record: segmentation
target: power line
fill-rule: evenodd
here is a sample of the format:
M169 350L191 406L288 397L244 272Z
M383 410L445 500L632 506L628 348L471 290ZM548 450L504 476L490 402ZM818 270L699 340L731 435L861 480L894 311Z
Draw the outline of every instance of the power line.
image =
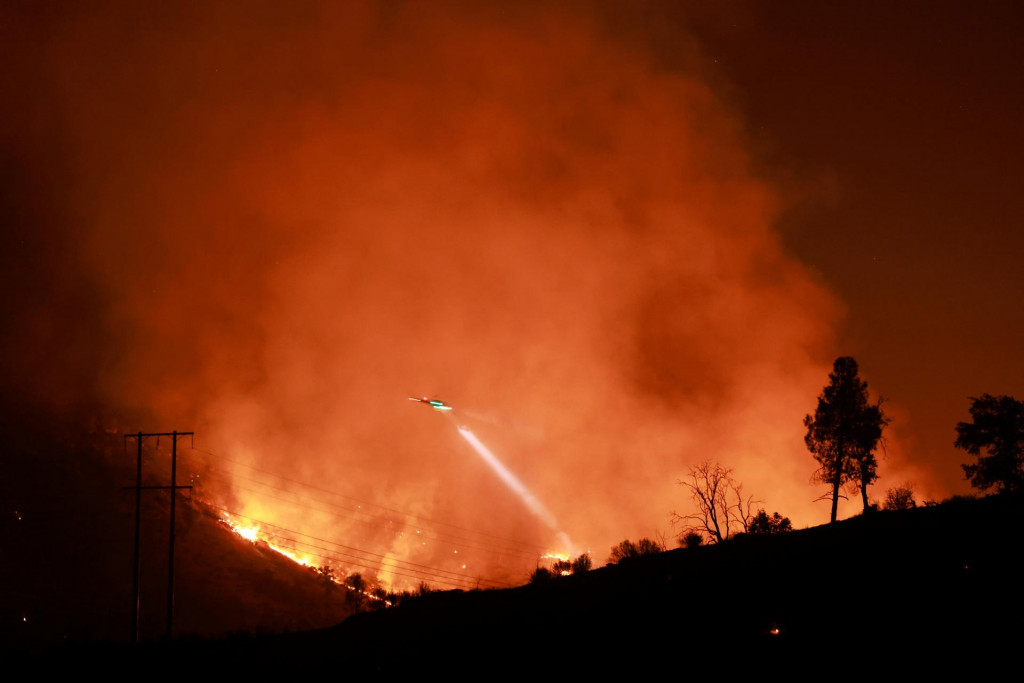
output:
M367 555L372 557L361 557L325 548L297 539L284 537L286 540L333 553L335 557L343 556L367 562L376 562L379 566L356 565L364 568L378 570L383 569L391 573L418 579L423 579L391 571L394 569L425 574L441 582L442 579L456 579L473 584L473 579L461 576L457 572L399 559L376 553L328 539L318 537L239 513L220 506L207 505L212 509L221 511L233 516L299 536ZM505 582L474 577L478 583L489 583L501 586L511 586ZM386 565L385 560L411 566ZM300 552L308 552L300 548L289 547ZM318 557L326 557L315 553L308 553ZM448 573L455 576L443 576Z
M407 569L405 571L416 572L427 576L416 576L396 571L392 568L366 565L351 561L350 557L343 553L333 552L328 549L298 541L293 541L298 543L324 551L326 554L311 552L305 549L274 542L271 548L282 548L292 550L323 559L340 560L351 566L378 571L386 571L390 574L422 581L428 579L434 582L461 588L474 585L474 580L466 577L438 577L428 572L412 569ZM452 578L462 583L452 583ZM477 579L477 582L484 582L484 579ZM506 587L511 584L499 584ZM366 558L355 558L365 560Z
M454 575L458 578L463 578L456 572L395 558L390 558L386 555L365 550L327 539L322 538L274 524L248 516L223 508L215 506L209 506L235 516L245 519L289 533L333 545L342 548L381 559L377 560L369 558L354 556L349 556L365 561L377 562L386 568L384 561L388 560L398 563L407 564L413 567L419 567L432 572L440 572ZM313 545L297 539L286 539L306 545ZM510 585L505 582L492 581L487 582L505 585ZM396 567L410 571L416 571L406 567ZM345 556L345 553L338 553Z
M270 475L275 478L362 504L367 505L400 515L413 518L424 522L446 526L470 533L495 539L514 545L523 546L530 551L531 556L543 550L537 546L523 541L507 538L438 520L434 520L414 513L398 510L342 494L311 484L279 475L273 472L235 461L224 459L223 462L228 462ZM247 479L280 490L288 491L289 490L251 478ZM193 448L193 450L216 457L220 457L208 451ZM318 501L343 509L352 510L326 501ZM232 472L232 476L247 478L243 475ZM371 514L361 510L357 510L362 514ZM461 538L451 534L447 534L457 538ZM412 526L407 523L403 522L407 526ZM440 530L438 533L447 533Z
M458 579L463 577L457 572L452 571L395 558L390 558L386 555L376 553L326 539L321 538L259 520L232 512L222 508L217 508L229 513L229 514L240 517L293 534L320 541L366 555L370 555L382 559L374 560L345 553L338 554L366 561L380 562L382 567L387 567L383 562L389 560L429 570L450 574L454 574ZM300 540L283 537L288 540L324 550L328 550Z
M218 462L226 462L234 464L267 474L279 479L361 504L368 505L425 522L449 527L477 535L485 536L508 543L522 546L533 553L534 551L543 552L542 548L526 542L508 538L464 527L444 521L431 519L414 513L399 510L349 496L305 482L289 478L271 471L263 469L244 463L228 459L211 452L196 448L192 446L191 450L218 458Z
M421 538L441 543L449 543L464 549L475 550L501 556L514 556L532 560L541 552L528 554L516 549L472 545L473 542L454 535L437 532L443 536L449 536L450 538L435 537L428 534L421 534ZM259 496L299 507L313 510L339 518L342 516L300 501L284 498L261 491L232 483L239 489L251 492ZM407 522L388 519L383 525L373 516L370 520L354 518L350 521L378 528L387 528L392 525L399 528L414 529L420 535L420 530ZM277 490L292 494L292 491L243 475L233 473L229 476L253 482ZM316 502L352 513L371 516L372 513L360 510L356 510L318 499L311 498ZM219 474L215 472L214 477L221 478Z

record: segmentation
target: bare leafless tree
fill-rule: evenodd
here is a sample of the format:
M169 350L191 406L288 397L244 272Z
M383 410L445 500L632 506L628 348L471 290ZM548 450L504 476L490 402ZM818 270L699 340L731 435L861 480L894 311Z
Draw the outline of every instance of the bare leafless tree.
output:
M742 485L733 479L733 470L713 461L705 461L689 468L688 478L679 480L679 484L687 488L690 492L696 511L690 514L682 515L672 511L671 518L674 525L682 525L681 535L690 532L700 533L710 541L717 543L726 539L733 533L748 531L750 523L754 516L753 510L758 501L744 494Z

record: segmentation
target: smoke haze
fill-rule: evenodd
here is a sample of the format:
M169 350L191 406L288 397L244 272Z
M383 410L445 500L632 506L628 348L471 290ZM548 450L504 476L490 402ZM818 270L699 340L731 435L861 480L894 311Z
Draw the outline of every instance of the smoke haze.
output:
M801 424L828 378L842 306L782 247L774 226L781 200L770 185L751 174L741 121L718 99L703 74L698 48L680 35L682 60L671 69L614 31L615 11L422 3L246 3L145 6L127 3L16 12L10 30L25 50L6 86L31 104L12 114L5 177L14 232L30 264L45 265L45 278L12 260L7 283L34 282L7 313L32 322L11 331L8 362L24 391L58 402L95 404L104 421L125 430L195 430L202 462L276 484L275 500L254 482L210 473L205 495L243 514L331 539L360 538L358 546L436 566L454 547L440 542L416 549L392 528L368 528L319 502L300 509L280 476L397 510L558 551L555 538L466 446L450 423L407 396L441 397L553 514L568 535L601 564L614 542L668 530L668 513L688 506L677 481L691 464L710 458L730 465L749 492L802 525L823 521ZM483 554L470 574L523 579L522 568Z

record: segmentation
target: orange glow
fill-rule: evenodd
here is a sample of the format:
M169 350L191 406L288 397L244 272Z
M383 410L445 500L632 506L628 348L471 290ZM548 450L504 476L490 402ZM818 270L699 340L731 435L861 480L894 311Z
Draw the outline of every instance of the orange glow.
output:
M230 528L235 533L249 541L254 543L261 539L259 535L259 526L244 526L234 522L226 518L220 520Z
M247 525L233 521L229 515L219 520L233 532L253 543L261 542L272 550L303 566L311 566L311 556L300 554L279 546L274 541L272 535L261 532L259 525Z
M269 548L282 555L303 566L310 566L310 561L308 557L304 557L284 548L278 546L271 542L266 543Z
M827 515L808 482L815 465L804 447L802 421L827 378L842 308L814 273L787 251L776 223L787 198L753 171L743 120L717 95L697 55L667 67L651 49L612 36L586 3L507 9L485 3L470 13L443 3L382 4L355 0L294 16L273 2L251 23L204 4L169 31L141 32L116 9L98 9L86 25L53 27L46 50L56 106L76 174L68 189L76 218L75 259L103 306L99 317L124 334L104 352L98 388L106 413L196 430L196 448L180 456L202 484L201 500L238 515L224 520L232 531L309 567L331 566L400 590L427 584L464 589L524 582L546 549L545 559L570 560L571 539L601 554L624 539L669 533L667 515L687 500L676 482L691 463L710 457L734 469L743 489L803 527ZM503 481L465 445L501 456ZM412 403L435 396L442 413ZM461 439L444 416L466 427Z
M550 552L541 556L541 559L550 559L560 561L566 561L570 560L570 554L563 552Z

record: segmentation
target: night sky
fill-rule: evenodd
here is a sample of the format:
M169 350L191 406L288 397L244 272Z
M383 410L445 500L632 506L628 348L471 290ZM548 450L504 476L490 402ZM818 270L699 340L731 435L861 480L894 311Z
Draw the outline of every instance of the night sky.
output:
M705 458L724 462L755 497L804 526L828 521L802 427L837 355L852 355L891 420L874 496L909 481L922 501L967 492L953 429L977 394L1024 394L1021 198L1024 48L1019 41L1023 10L1014 2L746 2L448 3L185 3L153 8L131 3L5 3L0 10L2 277L4 403L39 416L110 430L194 430L206 456L232 461L407 512L553 547L559 542L466 446L452 425L469 425L548 508L574 543L603 561L608 546L624 538L668 532L668 514L687 505L677 479ZM352 530L328 514L289 511L227 479L207 491L212 500L258 518L344 537ZM380 534L363 542L406 558L434 557ZM452 422L406 399L409 395L441 397L456 407ZM857 513L856 495L840 514Z
M777 223L789 248L814 270L847 307L838 330L838 349L857 358L872 390L882 394L894 419L891 434L905 440L905 458L931 471L942 491L967 491L957 464L966 457L952 448L955 422L967 419L968 398L983 393L1020 395L1024 376L1018 353L1024 339L1024 312L1019 304L1024 282L1020 261L1024 248L1020 186L1024 137L1019 123L1024 103L1024 53L1016 37L1024 19L1020 6L1013 2L740 3L704 18L708 51L731 86L728 97L742 110L762 174L783 187L791 201Z

